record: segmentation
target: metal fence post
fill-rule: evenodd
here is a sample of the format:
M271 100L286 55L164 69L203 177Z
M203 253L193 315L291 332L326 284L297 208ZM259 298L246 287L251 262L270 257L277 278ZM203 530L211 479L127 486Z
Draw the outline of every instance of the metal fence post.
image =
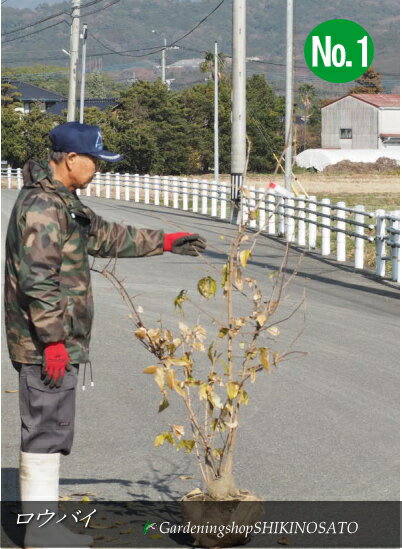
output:
M211 192L211 216L213 217L217 217L217 210L218 198L217 196L218 190L216 181L213 181L210 188Z
M330 231L331 220L327 217L322 217L322 223L327 226L322 228L322 255L325 256L330 255L331 251L331 229ZM329 215L331 214L330 199L323 198L321 202L322 205L321 210L322 214Z
M87 185L86 192L86 196L91 196L92 181Z
M22 187L22 172L21 168L17 168L17 188L19 191Z
M182 181L182 193L183 191L182 199L183 209L184 211L188 211L188 181L185 177Z
M346 236L345 232L346 226L345 220L346 216L346 213L344 209L346 206L345 202L337 202L336 206L341 209L336 210L337 217L342 218L337 221L337 229L343 232L337 232L337 261L342 262L346 261Z
M285 203L287 207L285 212L287 216L286 233L286 238L287 242L295 242L295 225L294 212L295 214L294 205L294 198L286 198Z
M139 174L135 174L134 177L134 202L139 203L140 201L140 178Z
M400 223L399 216L400 218L400 211L392 211L391 215L396 218L391 222L391 226L393 230L392 239L393 245L391 249L392 271L392 280L395 281L400 282L399 266L400 260Z
M116 173L114 174L115 182L115 198L116 200L120 200L121 196L121 184L120 173Z
M156 175L155 177L154 175L154 204L156 205L160 205L160 185L161 181L160 180L160 176Z
M220 218L222 219L226 219L227 213L227 205L226 194L227 188L225 183L221 182L220 183L219 187L220 193Z
M365 243L364 239L360 238L357 235L355 238L355 252L354 265L356 269L364 269L364 247ZM364 223L364 215L361 213L355 213L355 221L360 223ZM355 232L359 235L364 235L364 227L357 225ZM362 205L357 205L354 207L357 211L364 212L366 208Z
M95 175L95 180L96 196L99 197L101 196L101 176L100 172L96 172Z
M305 219L306 215L305 208L305 201L306 200L302 199L298 201L297 200L298 209L299 207L298 216L298 239L297 241L299 246L306 246L306 224Z
M172 177L173 195L173 208L178 209L179 207L179 197L178 182L178 178L176 177Z
M242 225L249 225L250 199L247 197L250 196L250 191L248 187L243 187L243 191L241 194L240 216L240 217Z
M150 177L147 173L145 176L144 174L144 202L145 204L149 204L150 202Z
M309 221L308 234L308 241L309 249L315 249L317 242L317 214L316 216L317 207L316 196L310 196L310 201L308 201L309 206L307 207L310 211L308 217Z
M192 211L196 213L198 213L199 199L199 182L197 179L193 179L192 183L193 191L193 198Z
M284 198L285 197L279 196L278 201L278 236L283 236L285 233L285 211L284 207L285 203Z
M125 194L125 200L128 201L130 200L130 175L129 173L125 173L124 176Z
M10 189L11 189L12 185L12 176L11 167L7 167L7 188Z
M267 198L268 210L268 234L273 235L276 233L275 221L276 217L275 211L276 209L276 200L274 195L268 192Z
M385 210L379 209L375 211L376 217L376 275L381 277L385 277L385 270L386 262L385 264L386 246L385 240L386 236L386 227Z
M249 189L250 193L250 200L249 202L251 219L250 217L250 228L256 228L256 191L255 186L251 186Z
M162 177L163 181L164 199L164 206L167 207L169 206L169 180L168 176L164 176Z
M262 231L266 230L266 220L265 201L266 197L264 189L260 187L257 190L258 212L259 230Z
M202 209L201 213L205 215L209 214L208 213L208 183L206 180L202 180Z
M111 193L111 176L110 172L107 172L105 176L106 194L106 199L110 199Z

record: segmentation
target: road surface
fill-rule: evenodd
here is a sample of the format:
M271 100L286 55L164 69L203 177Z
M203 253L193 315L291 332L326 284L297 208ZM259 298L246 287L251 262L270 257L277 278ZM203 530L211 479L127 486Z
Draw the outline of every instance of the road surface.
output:
M304 256L298 275L286 292L283 311L291 310L305 297L305 307L283 326L277 345L282 348L303 329L293 348L309 353L304 357L283 363L273 374L264 374L249 388L250 403L244 410L235 463L235 472L239 487L251 490L268 500L399 500L399 296L396 286L371 280L348 266L334 265L331 261ZM93 274L93 282L96 313L91 348L95 387L78 391L75 441L72 454L62 460L61 496L91 493L94 498L120 500L140 499L157 500L175 499L200 484L198 472L192 458L170 447L154 448L152 440L170 424L183 422L175 402L161 414L156 413L160 398L156 384L141 371L154 361L134 338L127 310L116 292L100 274ZM212 269L196 258L167 254L158 257L118 260L118 271L130 293L141 295L136 301L144 308L146 321L156 322L160 316L167 325L175 325L180 319L173 311L173 299L183 288L196 297L196 281ZM208 239L208 262L221 268L234 226L193 214L169 209L94 198L82 199L107 219L150 228L163 228L168 232L184 231L198 232ZM9 361L3 336L2 354L3 458L3 499L16 500L19 439L18 394L5 391L17 389L17 377ZM261 238L248 272L269 287L271 281L267 275L278 268L284 253L284 244L269 238ZM2 190L2 241L4 247L5 229L17 191ZM299 253L292 250L291 263L296 264ZM198 314L190 313L186 321L195 322ZM219 315L219 299L211 304ZM182 475L194 476L183 480Z

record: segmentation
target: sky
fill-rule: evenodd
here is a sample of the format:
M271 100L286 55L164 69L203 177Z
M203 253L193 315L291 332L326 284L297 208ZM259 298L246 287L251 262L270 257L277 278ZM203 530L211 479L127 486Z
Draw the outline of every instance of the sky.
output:
M50 5L51 5L61 1L59 0L45 0L47 1L41 0L7 0L5 4L4 3L4 7L9 6L7 7L20 8L34 8L38 6L38 5L42 3L46 3Z

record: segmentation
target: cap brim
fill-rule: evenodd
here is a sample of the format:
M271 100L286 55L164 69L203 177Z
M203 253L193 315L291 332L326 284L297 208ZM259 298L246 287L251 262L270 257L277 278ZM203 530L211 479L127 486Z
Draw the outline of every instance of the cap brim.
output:
M124 156L119 154L116 154L106 150L102 150L102 151L91 153L89 153L89 155L101 160L114 163L123 160Z

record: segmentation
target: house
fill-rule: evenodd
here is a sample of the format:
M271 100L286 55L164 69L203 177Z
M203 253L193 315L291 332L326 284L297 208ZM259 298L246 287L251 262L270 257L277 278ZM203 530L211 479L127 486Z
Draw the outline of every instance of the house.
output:
M50 114L61 115L67 110L67 105L68 101L66 97L34 85L24 82L11 80L6 81L13 86L12 93L19 92L18 101L22 102L22 107L18 107L24 114L31 112L34 105L38 105L41 110ZM103 111L107 108L117 106L117 101L113 98L107 98L103 99L85 99L85 107L96 107ZM77 98L76 105L78 111L80 107L80 102Z
M117 100L113 98L106 98L104 99L85 99L84 106L86 108L92 107L96 107L102 111L106 110L109 106L113 108L117 106ZM51 114L62 115L67 111L67 99L63 99L63 100L57 103L48 109L47 112ZM76 109L79 110L80 106L80 102L78 99L76 102Z
M321 110L322 124L321 145L323 149L386 149L400 146L400 94L349 94L324 105Z
M34 105L39 105L39 108L43 111L49 111L50 108L62 101L67 100L64 96L25 82L12 80L7 80L7 83L11 84L15 88L11 92L19 92L18 101L22 102L21 112L28 113L31 111Z

